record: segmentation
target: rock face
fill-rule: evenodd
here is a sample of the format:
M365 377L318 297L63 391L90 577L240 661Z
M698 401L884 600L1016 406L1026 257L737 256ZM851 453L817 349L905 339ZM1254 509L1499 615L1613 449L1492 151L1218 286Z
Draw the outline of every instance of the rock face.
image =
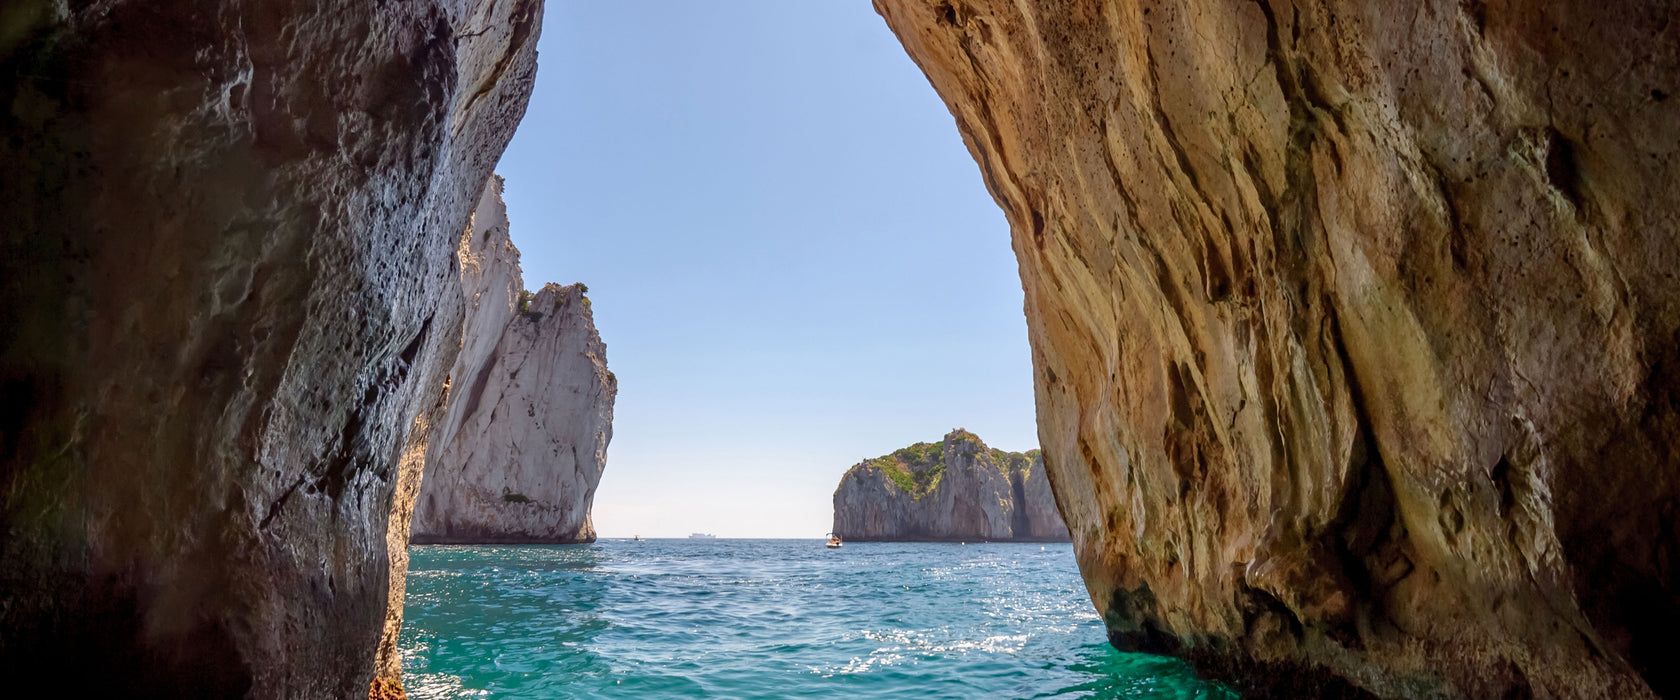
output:
M1673 637L1680 624L1680 98L1680 26L1673 3L1425 0L1421 2L876 0L875 5L947 103L1014 235L1033 350L1041 445L1090 592L1118 647L1178 654L1261 695L1627 698L1680 695Z
M846 471L834 495L833 532L848 541L1068 541L1068 533L1057 511L1038 450L1015 454L987 448L977 436L960 429L947 434L941 444L918 443L880 458L865 460Z
M605 346L596 331L584 285L547 285L534 295L524 291L517 249L511 244L499 178L493 178L484 191L471 229L462 239L459 254L467 311L462 350L451 372L451 394L446 415L435 431L413 520L411 541L417 544L450 543L570 543L595 541L589 509L606 461L617 381L606 365Z
M0 672L48 679L65 696L343 698L367 695L389 597L388 524L404 520L400 486L417 478L430 414L459 345L462 308L453 254L473 203L523 113L534 73L541 2L468 0L162 3L121 0L97 3L20 0L0 9L0 221L0 460Z

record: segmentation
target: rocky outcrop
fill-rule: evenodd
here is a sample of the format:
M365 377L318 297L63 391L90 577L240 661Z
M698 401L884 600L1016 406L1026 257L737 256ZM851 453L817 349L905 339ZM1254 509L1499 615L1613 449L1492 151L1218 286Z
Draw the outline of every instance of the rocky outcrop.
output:
M1017 540L1066 542L1070 540L1070 534L1060 514L1051 485L1046 472L1041 450L1032 450L1023 455L1024 467L1011 454L1012 514L1012 538Z
M534 73L541 2L139 2L63 3L23 0L0 7L0 235L0 626L0 672L49 680L58 695L144 697L355 697L367 694L389 599L388 537L402 482L415 478L431 409L459 345L461 311L453 251L475 199L523 113Z
M877 0L875 5L948 105L1012 231L1026 296L1042 448L1090 592L1118 647L1178 654L1261 695L1301 696L1630 698L1680 695L1672 638L1680 620L1680 279L1680 26L1673 3L1263 0L1248 2Z
M524 290L517 249L511 243L499 176L486 185L472 227L463 238L458 252L467 313L462 349L451 372L448 410L434 435L413 519L411 542L418 544L453 543L570 543L595 541L589 510L604 467L618 382L606 366L605 346L595 329L585 286L548 284L534 295Z
M1067 541L1069 535L1057 511L1038 450L1016 454L988 448L976 435L960 429L947 434L940 444L919 443L879 458L865 460L847 470L834 494L833 533L848 541Z

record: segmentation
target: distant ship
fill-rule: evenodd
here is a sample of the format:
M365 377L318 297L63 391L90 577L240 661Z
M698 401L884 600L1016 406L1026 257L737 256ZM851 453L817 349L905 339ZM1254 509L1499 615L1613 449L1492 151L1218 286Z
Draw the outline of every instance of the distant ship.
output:
M714 534L702 533L692 533L689 537L689 539L716 539L716 536Z

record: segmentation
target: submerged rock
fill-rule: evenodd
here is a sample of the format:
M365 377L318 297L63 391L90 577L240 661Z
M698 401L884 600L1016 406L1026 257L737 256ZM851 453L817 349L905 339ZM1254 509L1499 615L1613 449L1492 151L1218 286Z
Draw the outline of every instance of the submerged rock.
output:
M833 532L845 540L864 541L1067 541L1069 535L1057 511L1045 474L1040 452L1012 453L988 448L977 436L960 429L950 432L940 444L919 443L879 458L866 460L848 469L834 495Z
M342 698L367 695L389 602L388 524L404 522L401 489L426 441L426 420L458 347L461 313L453 251L478 193L522 116L533 80L541 4L535 1L287 2L54 2L18 0L0 11L0 301L0 674L45 680L64 696Z
M534 295L524 291L518 250L512 245L499 176L486 185L471 227L459 245L460 274L467 310L462 349L451 372L449 405L432 441L413 519L411 541L417 544L460 543L570 543L595 541L589 510L606 461L617 381L606 365L605 347L595 328L585 286L548 284Z
M1680 29L1673 3L1429 0L1422 2L876 0L875 5L947 104L1010 226L1021 269L1045 462L1092 597L1118 647L1176 654L1261 696L1680 698L1673 634L1680 625L1680 156Z

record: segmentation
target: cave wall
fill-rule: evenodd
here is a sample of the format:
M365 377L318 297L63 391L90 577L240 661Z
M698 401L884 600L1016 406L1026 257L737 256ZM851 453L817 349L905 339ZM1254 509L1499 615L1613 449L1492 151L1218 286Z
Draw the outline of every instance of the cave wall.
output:
M1258 696L1507 697L1630 698L1680 694L1673 630L1679 628L1680 490L1680 169L1680 9L1670 2L1424 0L1419 2L875 0L876 7L949 107L990 191L1012 225L1033 352L1040 436L1051 481L1093 599L1117 647L1180 655Z
M522 114L534 74L540 1L457 0L378 3L345 0L177 3L19 1L0 8L0 239L0 631L0 671L49 681L70 696L109 691L137 697L365 697L388 607L390 524L407 525L398 484L412 497L426 425L460 341L461 307L453 253L474 201Z

